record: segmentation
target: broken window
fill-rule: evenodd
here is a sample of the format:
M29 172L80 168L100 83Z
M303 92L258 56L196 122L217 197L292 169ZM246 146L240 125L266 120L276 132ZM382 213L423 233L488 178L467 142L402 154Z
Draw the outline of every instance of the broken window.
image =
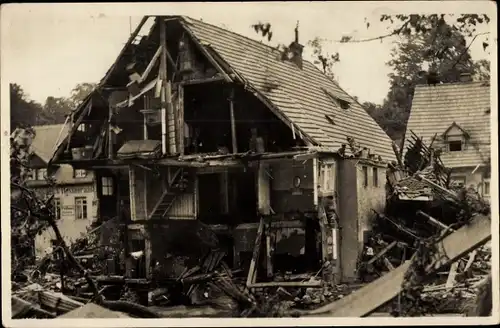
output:
M457 187L464 187L466 183L466 177L464 176L452 176L451 179L451 185Z
M102 195L105 196L112 196L114 193L113 183L113 179L110 177L102 177Z
M378 169L377 167L373 167L373 186L378 187Z
M368 168L367 166L363 166L362 168L363 174L363 186L366 187L368 186Z
M87 175L87 173L85 169L77 169L75 170L74 171L74 178L85 178Z
M86 197L76 197L75 200L75 218L78 219L87 219L87 201Z

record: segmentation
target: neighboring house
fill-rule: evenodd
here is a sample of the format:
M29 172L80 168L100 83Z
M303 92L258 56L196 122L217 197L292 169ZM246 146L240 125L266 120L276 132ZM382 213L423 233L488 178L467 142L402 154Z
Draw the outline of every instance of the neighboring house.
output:
M144 263L135 268L128 257L128 275L151 276L151 267L158 262L164 268L173 268L169 252L194 250L198 244L197 222L204 223L230 245L228 259L235 267L248 264L253 252L257 233L262 229L266 261L257 261L259 270L265 270L270 278L286 264L278 259L293 256L293 269L318 270L324 262L330 263L327 279L331 281L354 279L357 260L363 248L365 232L370 230L371 207L382 211L385 205L385 173L387 162L394 159L390 138L355 100L311 63L303 60L297 29L287 54L262 43L209 24L186 17L145 17L94 92L75 111L69 134L53 156L54 164L68 164L95 172L100 216L119 216L128 229L126 254L143 250ZM355 157L347 146L343 157L341 147L351 137L361 148ZM146 19L155 20L146 35L138 35Z
M27 185L43 197L54 195L55 211L58 226L65 240L70 243L82 235L96 218L97 210L93 172L82 169L73 170L70 164L58 165L48 172L56 184L52 185L47 181L48 170L47 165L54 153L58 140L63 140L68 132L67 126L60 124L54 125L34 126L35 135L31 147L32 154L29 159L30 172L28 178ZM35 237L35 256L42 256L50 249L55 236L51 228L48 228Z
M488 200L490 196L491 155L490 150L491 136L490 127L491 113L490 86L489 82L476 82L468 81L468 76L463 76L464 81L455 83L440 84L435 86L423 85L418 85L415 90L411 111L407 126L407 137L411 130L428 145L432 143L433 149L441 151L441 158L445 166L452 169L451 178L452 182L474 188Z

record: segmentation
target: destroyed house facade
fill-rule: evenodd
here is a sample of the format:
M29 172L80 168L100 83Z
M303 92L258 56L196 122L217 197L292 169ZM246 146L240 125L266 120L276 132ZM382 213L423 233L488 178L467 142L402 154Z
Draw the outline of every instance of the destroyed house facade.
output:
M418 85L415 90L411 111L407 126L405 149L409 147L408 139L411 133L420 138L435 151L439 153L444 166L452 170L450 179L453 184L462 185L467 188L473 188L488 201L490 194L491 153L491 136L490 127L491 111L490 86L489 82L483 81L474 82L470 81L440 84L435 86L423 85Z
M48 169L48 164L52 157L60 139L68 133L68 128L63 124L33 126L34 136L31 146L31 155L28 161L28 172L26 185L34 190L42 198L53 196L57 224L65 241L71 244L75 240L85 234L92 223L96 218L97 212L93 172L85 169L74 170L72 166L67 164L53 166L51 170ZM42 231L34 237L35 256L42 257L49 252L56 237L51 228Z
M95 169L99 217L120 217L127 227L124 239L127 262L126 275L151 278L157 271L172 278L183 274L175 267L179 252L199 257L208 248L224 248L226 263L250 271L248 285L271 280L278 272L302 270L317 271L325 265L324 275L329 282L354 278L357 259L362 249L364 234L369 228L370 207L383 207L385 200L385 162L394 158L390 139L357 102L309 62L302 59L301 47L291 47L293 54L285 58L280 51L224 29L186 17L145 17L96 89L74 113L69 134L56 152L52 162L71 164L76 168ZM348 147L342 147L348 137L361 149L355 158ZM150 27L144 35L138 35L148 22ZM299 44L297 29L294 44Z

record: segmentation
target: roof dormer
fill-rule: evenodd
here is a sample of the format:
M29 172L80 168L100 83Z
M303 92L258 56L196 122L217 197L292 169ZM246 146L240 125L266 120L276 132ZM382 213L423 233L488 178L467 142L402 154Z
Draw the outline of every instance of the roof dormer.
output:
M461 151L466 150L466 142L470 137L468 133L454 121L445 131L442 135L443 140L446 146L446 151L451 152Z

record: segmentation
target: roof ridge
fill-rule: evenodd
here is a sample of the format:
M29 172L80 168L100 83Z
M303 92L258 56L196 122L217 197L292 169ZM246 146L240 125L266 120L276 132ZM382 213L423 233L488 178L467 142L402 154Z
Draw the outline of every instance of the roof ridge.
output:
M202 20L196 19L186 15L180 15L176 16L169 16L172 17L179 17L185 20L189 25L189 21L186 20L186 18L192 20L196 21L200 23L214 27L218 29L226 31L249 40L255 43L271 49L277 51L281 51L277 48L279 47L274 47L264 43L255 39L253 39L242 34L238 33L226 28L210 23L207 22Z
M442 83L434 85L424 84L417 84L415 87L415 89L420 88L426 88L443 87L455 85L467 85L478 84L487 87L491 86L485 84L489 82L487 80L483 80L481 81L474 81L464 82L460 81L454 82L450 82Z

